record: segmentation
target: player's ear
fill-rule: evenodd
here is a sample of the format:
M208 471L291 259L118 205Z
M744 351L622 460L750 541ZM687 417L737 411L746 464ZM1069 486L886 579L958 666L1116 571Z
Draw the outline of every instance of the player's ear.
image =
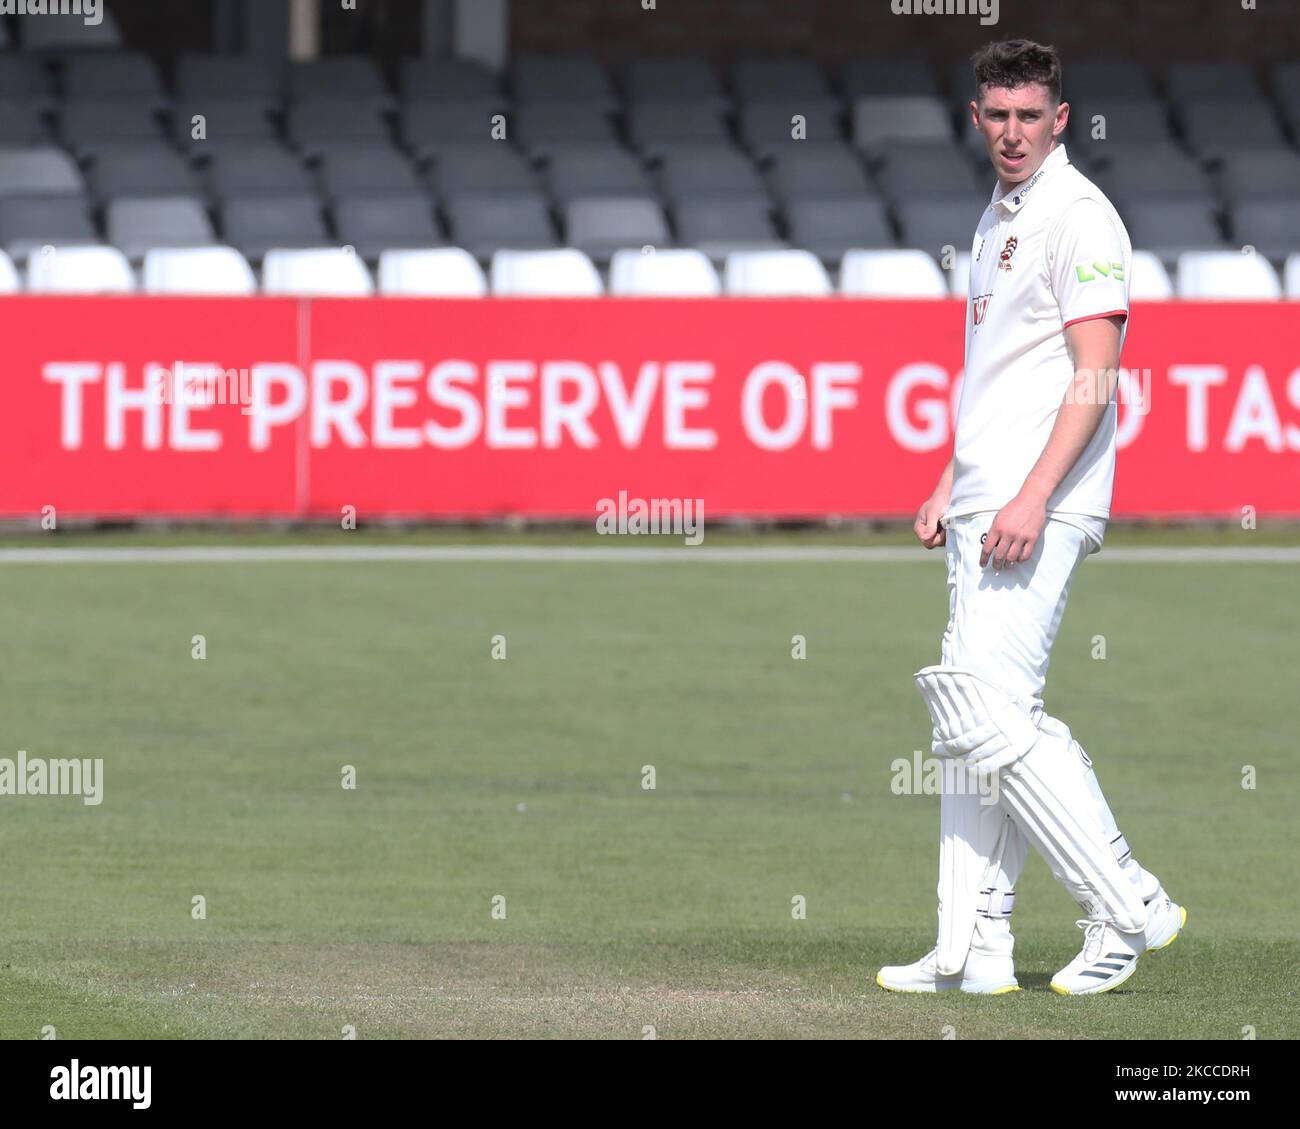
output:
M979 110L978 101L972 100L969 105L973 123L978 129L979 125Z
M1053 125L1053 139L1059 138L1064 132L1067 126L1070 112L1070 105L1066 102L1062 102L1057 106L1056 118Z

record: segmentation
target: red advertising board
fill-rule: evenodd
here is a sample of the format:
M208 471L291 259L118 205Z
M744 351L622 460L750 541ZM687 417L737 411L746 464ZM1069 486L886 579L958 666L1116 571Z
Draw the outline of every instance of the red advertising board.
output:
M52 505L60 516L336 516L348 505L361 517L591 517L602 498L700 498L709 516L913 515L952 452L952 421L962 366L963 305L948 301L772 300L346 300L14 297L0 299L6 409L0 419L0 515L33 518ZM1261 516L1300 515L1300 303L1168 303L1136 306L1125 349L1114 516L1238 516L1248 504Z

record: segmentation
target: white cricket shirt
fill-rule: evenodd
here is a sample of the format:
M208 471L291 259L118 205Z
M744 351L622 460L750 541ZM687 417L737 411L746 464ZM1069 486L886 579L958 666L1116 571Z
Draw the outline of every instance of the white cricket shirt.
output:
M1132 248L1122 221L1101 190L1069 164L1064 146L1055 147L1030 179L1004 193L997 187L973 240L966 332L965 372L957 415L953 487L947 517L1000 509L1018 493L1044 449L1063 399L1076 373L1065 343L1065 326L1093 318L1124 314L1121 348L1127 325ZM1117 408L1113 398L1092 439L1048 502L1048 515L1083 527L1098 545L1110 512L1115 465Z

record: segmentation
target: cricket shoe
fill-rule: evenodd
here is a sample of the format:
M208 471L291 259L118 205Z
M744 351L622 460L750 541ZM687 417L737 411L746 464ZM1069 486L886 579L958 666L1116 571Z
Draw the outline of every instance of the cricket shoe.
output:
M913 964L902 966L885 966L877 972L876 983L887 991L925 993L957 989L972 994L1003 994L1019 990L1012 959L1008 956L982 954L972 949L960 975L942 976L937 972L937 949L931 951Z
M1148 919L1145 931L1146 948L1149 952L1167 947L1179 936L1187 921L1187 912L1185 908L1173 902L1161 886L1154 896L1146 901L1148 912Z
M1123 933L1104 920L1083 919L1075 922L1085 933L1084 945L1079 955L1052 978L1049 986L1056 994L1073 996L1107 992L1124 983L1135 971L1138 957L1146 950L1145 932Z

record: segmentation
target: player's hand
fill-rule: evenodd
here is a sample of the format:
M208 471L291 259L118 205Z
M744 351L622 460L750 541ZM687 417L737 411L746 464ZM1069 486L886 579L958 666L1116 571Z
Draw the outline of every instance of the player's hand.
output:
M983 568L992 560L995 569L1029 560L1041 537L1047 520L1045 500L1021 493L999 511L983 540L980 563Z
M934 494L921 506L914 524L914 531L923 546L928 550L946 544L946 530L940 523L940 519L948 504L949 497L939 494Z

